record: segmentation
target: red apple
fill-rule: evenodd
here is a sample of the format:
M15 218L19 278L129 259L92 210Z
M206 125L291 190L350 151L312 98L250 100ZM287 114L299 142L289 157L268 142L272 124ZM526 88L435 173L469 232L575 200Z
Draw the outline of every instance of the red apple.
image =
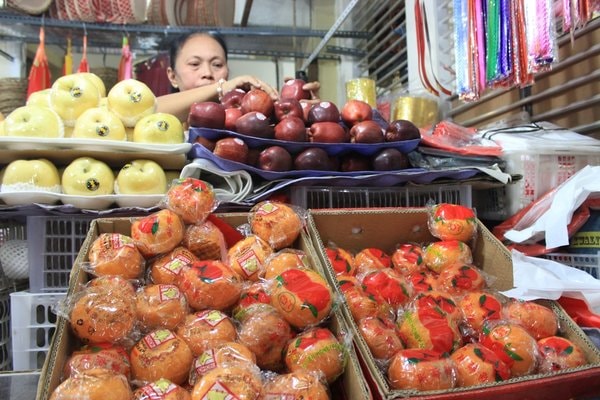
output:
M270 123L270 121L264 114L255 111L251 111L238 118L236 122L236 132L247 135L257 137L266 138L270 139L274 137L274 130Z
M233 138L230 137L217 140L213 153L221 158L242 163L246 163L248 156L248 147L244 141L239 138Z
M292 79L285 82L281 89L280 94L281 99L293 98L299 101L303 99L310 99L311 95L309 91L302 89L306 83L303 79Z
M355 123L350 130L351 142L356 143L380 143L384 142L384 132L380 125L374 121L370 120Z
M233 131L235 131L236 127L236 121L242 116L242 112L240 108L226 108L225 111L225 121L224 125L225 129Z
M280 140L290 141L297 142L307 142L307 134L305 125L303 120L294 116L290 116L285 118L275 125L274 132L274 138Z
M257 162L258 169L259 168L266 171L280 172L289 171L292 167L292 156L286 149L280 146L269 146L260 152Z
M345 124L351 127L358 122L372 120L373 116L373 111L371 106L367 103L363 101L355 99L352 99L345 103L340 112L341 117Z
M274 102L274 114L277 120L280 121L289 116L294 116L304 120L304 115L301 103L297 100L292 98L283 98Z
M407 140L420 139L421 137L419 129L411 121L399 119L401 120L395 120L390 123L385 132L385 140L389 142L396 141L402 141Z
M274 102L272 98L264 91L260 89L252 89L243 96L241 104L242 113L245 114L250 112L255 111L259 112L263 114L268 118L272 115L274 107Z
M355 153L350 153L341 157L340 165L340 169L342 172L346 172L367 171L371 170L371 161L369 157L361 154Z
M195 139L195 143L197 143L203 146L212 152L214 150L215 146L215 141L201 136L199 136Z
M294 166L296 170L322 170L324 171L331 170L331 164L329 156L325 150L320 148L309 148L304 150L295 157L294 162Z
M310 126L308 133L310 142L329 143L344 143L349 142L350 138L348 132L343 126L336 122L316 122Z
M241 103L243 98L246 93L244 90L237 88L225 94L224 94L220 101L226 108L241 108Z
M192 127L201 127L217 129L223 129L225 122L225 108L222 104L213 102L197 102L192 104L188 117L188 125Z
M322 101L312 106L309 111L307 120L310 124L318 122L340 122L340 115L339 111L337 107L334 103L326 101Z
M405 154L396 149L392 148L389 148L382 150L374 156L372 160L372 164L373 170L378 171L386 171L406 169L410 166L408 158Z

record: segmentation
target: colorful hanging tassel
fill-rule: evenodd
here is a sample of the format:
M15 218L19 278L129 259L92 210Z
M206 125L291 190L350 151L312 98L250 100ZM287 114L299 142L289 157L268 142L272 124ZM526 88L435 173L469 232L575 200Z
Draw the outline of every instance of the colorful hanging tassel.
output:
M44 27L41 27L39 34L39 43L28 77L28 82L27 97L34 92L50 88L51 84L51 76L47 56L45 50L45 36Z
M552 63L557 60L557 52L556 35L554 31L554 16L551 0L528 0L523 2L524 7L527 44L528 68L531 73L537 73L548 69Z
M123 36L122 45L122 53L118 69L118 81L129 79L133 77L132 53L130 49L128 38L127 36Z
M85 33L83 37L83 47L82 58L79 65L77 72L89 72L89 66L87 58L87 33Z
M64 62L62 72L63 75L67 75L72 74L73 70L73 66L72 47L71 38L67 38L67 48L66 53L64 58Z

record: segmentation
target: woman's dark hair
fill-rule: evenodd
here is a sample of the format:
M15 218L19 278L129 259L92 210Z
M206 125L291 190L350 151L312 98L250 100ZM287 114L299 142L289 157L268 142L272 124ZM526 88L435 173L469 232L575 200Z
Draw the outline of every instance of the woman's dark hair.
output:
M169 51L170 61L170 66L173 70L175 67L175 61L181 49L188 39L194 36L207 36L213 38L221 46L224 51L225 57L226 62L228 58L228 49L225 41L222 36L215 32L207 31L209 32L192 32L183 34L177 37L171 42Z

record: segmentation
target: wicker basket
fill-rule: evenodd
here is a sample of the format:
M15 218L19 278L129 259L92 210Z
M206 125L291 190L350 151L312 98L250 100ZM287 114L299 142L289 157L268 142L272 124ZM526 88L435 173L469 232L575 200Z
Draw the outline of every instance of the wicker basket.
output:
M0 112L6 116L17 108L25 105L27 96L28 79L24 78L0 78Z

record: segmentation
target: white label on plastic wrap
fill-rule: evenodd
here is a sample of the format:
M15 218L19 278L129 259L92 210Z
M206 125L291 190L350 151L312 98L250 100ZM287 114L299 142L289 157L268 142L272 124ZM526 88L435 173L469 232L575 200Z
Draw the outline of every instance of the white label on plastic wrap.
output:
M214 399L223 400L239 400L241 399L231 391L225 385L220 382L215 382L201 399L204 400L216 400Z
M256 211L256 214L261 215L267 215L276 212L279 208L277 205L271 202L267 202L259 207Z
M256 273L261 263L257 255L253 250L249 250L240 256L237 260L242 270L247 277L249 277Z
M158 330L146 335L143 339L148 348L152 349L162 344L172 340L176 339L175 335L169 330L164 329L162 330Z
M213 349L204 352L195 360L193 368L199 375L203 375L217 367L217 361L216 363L215 353Z
M207 310L198 314L198 319L205 322L212 327L216 326L220 323L227 318L227 315L217 310Z
M162 378L154 382L149 384L145 386L140 389L143 394L150 399L161 398L173 392L178 388L174 383Z
M184 266L186 266L190 262L186 262L178 257L174 259L167 263L163 266L164 270L175 275L177 275L180 273Z

